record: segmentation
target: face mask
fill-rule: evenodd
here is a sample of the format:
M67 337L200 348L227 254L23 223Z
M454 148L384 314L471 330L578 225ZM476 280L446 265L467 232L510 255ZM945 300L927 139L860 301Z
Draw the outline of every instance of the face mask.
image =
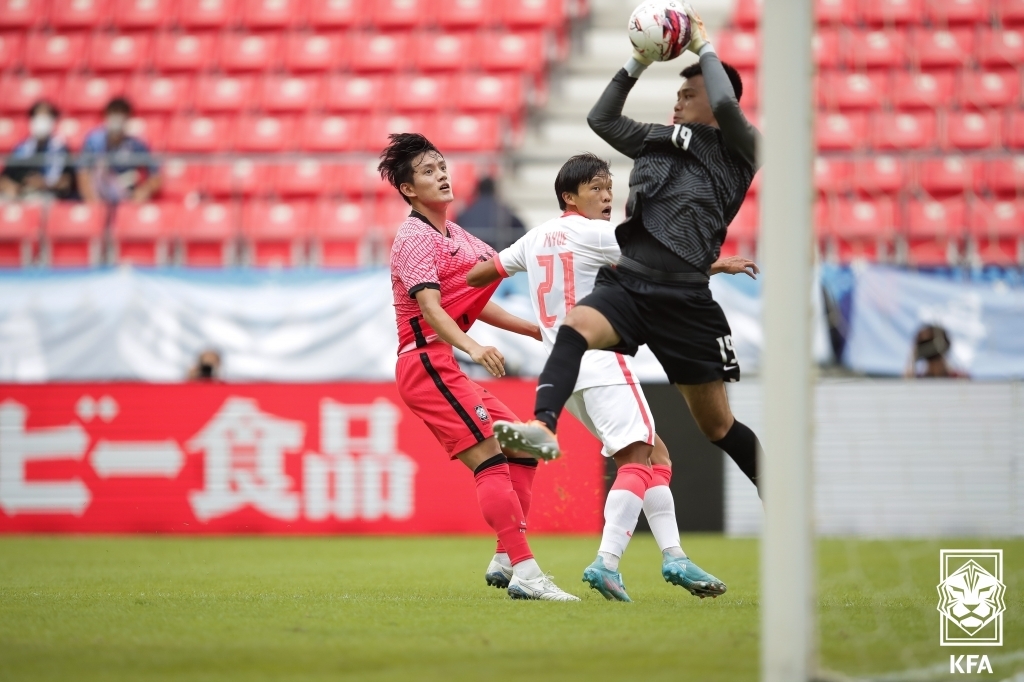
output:
M124 131L127 119L122 115L111 115L106 118L105 125L109 134L122 134Z
M55 121L53 117L46 115L35 115L30 119L29 130L32 137L38 139L43 139L51 135L55 127Z

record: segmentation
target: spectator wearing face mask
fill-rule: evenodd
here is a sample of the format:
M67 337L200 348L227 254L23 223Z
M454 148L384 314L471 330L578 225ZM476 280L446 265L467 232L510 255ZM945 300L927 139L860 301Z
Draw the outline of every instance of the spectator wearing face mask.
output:
M69 168L69 151L64 140L55 134L59 110L50 102L44 100L35 103L29 110L29 137L16 146L10 155L0 175L0 196L6 199L41 198L76 199L73 175Z
M126 127L132 112L130 103L125 98L117 97L108 102L104 112L105 117L103 126L91 131L85 138L77 176L80 192L84 200L91 202L101 201L114 204L127 200L141 202L148 201L161 185L159 166L145 142L128 134Z

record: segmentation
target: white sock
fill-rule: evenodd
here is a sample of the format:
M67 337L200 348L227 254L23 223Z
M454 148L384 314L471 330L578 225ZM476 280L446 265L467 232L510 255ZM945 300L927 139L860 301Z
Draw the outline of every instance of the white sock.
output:
M504 567L511 568L512 566L510 559L507 553L496 553L492 560L497 563Z
M534 579L544 575L535 559L531 558L518 563L512 567L515 576L521 579Z
M598 555L603 561L606 568L613 571L617 571L619 563L620 557L610 553L609 552L599 551Z
M659 547L662 552L674 557L681 556L685 557L680 545L679 534L675 511L674 499L669 487L665 485L659 485L648 488L643 503L643 509Z
M599 549L599 555L606 553L615 557L620 558L623 554L635 529L639 515L643 509L643 500L631 491L622 489L612 489L608 494L604 511L605 523L601 543ZM615 567L609 566L606 560L606 566L612 570L617 570L617 560Z

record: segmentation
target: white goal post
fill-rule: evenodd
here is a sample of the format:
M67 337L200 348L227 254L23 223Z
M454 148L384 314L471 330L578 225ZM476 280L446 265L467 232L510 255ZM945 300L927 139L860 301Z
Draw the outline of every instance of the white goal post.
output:
M813 75L812 42L814 15L811 0L765 0L761 26L763 52L761 61L763 152L760 256L764 270L763 445L766 455L760 459L761 492L765 505L765 521L761 544L761 679L765 682L808 682L817 672L815 613L812 466L813 367L811 340L811 298L814 255L812 222L813 208Z

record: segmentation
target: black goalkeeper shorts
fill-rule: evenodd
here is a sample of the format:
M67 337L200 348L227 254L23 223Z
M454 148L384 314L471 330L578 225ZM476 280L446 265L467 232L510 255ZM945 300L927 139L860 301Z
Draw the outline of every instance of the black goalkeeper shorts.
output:
M687 385L701 384L719 380L734 382L740 379L740 369L733 347L730 327L722 309L714 300L706 283L664 283L647 280L622 270L605 266L599 270L593 292L576 304L594 308L606 317L622 340L619 346L609 349L633 356L641 345L648 345L663 368L670 382Z

